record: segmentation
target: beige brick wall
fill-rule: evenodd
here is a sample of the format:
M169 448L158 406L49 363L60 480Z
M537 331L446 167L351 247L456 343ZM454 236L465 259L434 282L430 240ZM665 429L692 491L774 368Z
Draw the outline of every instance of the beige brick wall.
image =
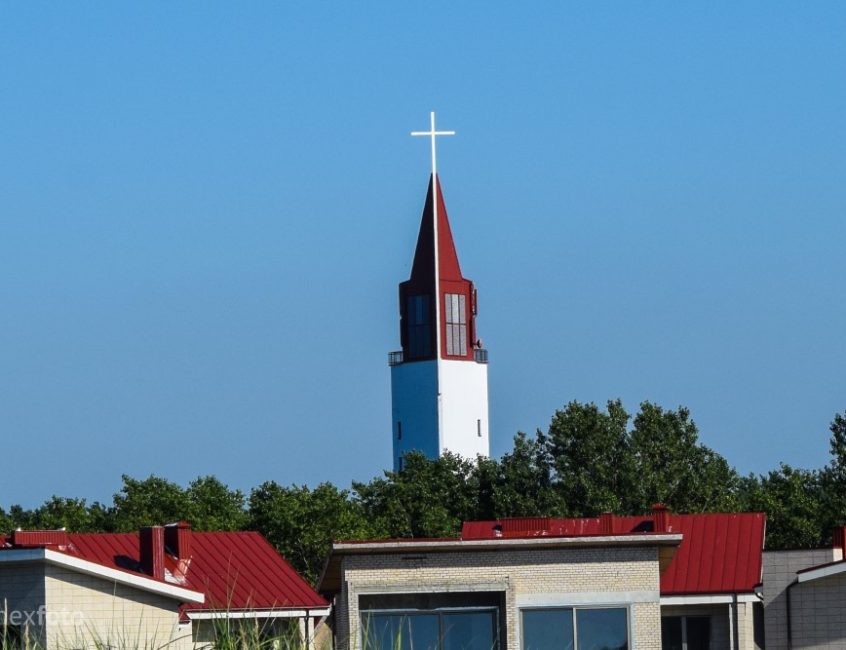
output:
M190 629L181 631L178 625L178 601L131 587L117 584L104 579L48 565L45 571L46 606L51 617L48 621L46 636L48 650L69 650L84 647L93 647L95 642L122 650L139 650L158 648L164 645L180 650L191 646Z
M767 650L788 650L787 609L786 587L796 580L796 571L836 560L834 549L819 549L780 551L768 551L764 553L763 563L765 641ZM795 627L797 620L796 608L790 607L794 610L792 618L794 625L794 647L836 647L841 648L845 646L830 646L798 645L803 642L798 636ZM791 589L791 600L797 599L797 586ZM846 618L843 625L846 629Z
M358 597L363 594L392 593L499 591L504 593L506 607L504 614L506 648L519 648L519 608L529 606L614 604L630 606L633 648L640 650L660 650L660 622L658 553L655 547L607 547L603 548L558 548L411 554L382 554L345 556L342 563L342 591L337 600L336 619L339 648L360 648Z

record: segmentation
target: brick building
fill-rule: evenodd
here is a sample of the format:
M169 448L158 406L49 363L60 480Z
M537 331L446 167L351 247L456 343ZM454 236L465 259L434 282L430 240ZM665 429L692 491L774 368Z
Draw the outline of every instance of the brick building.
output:
M708 648L751 650L762 646L763 618L760 587L765 518L762 513L687 515L673 515L658 505L650 516L620 518L607 513L597 518L571 519L537 518L465 523L460 539L385 541L335 544L318 588L334 600L336 639L339 648L385 647L401 634L416 641L414 647L515 648L544 647L584 647L697 650Z
M482 650L520 647L520 639L539 643L574 633L575 626L599 647L626 647L630 640L643 650L660 650L660 603L659 586L661 562L667 562L681 540L680 534L651 533L634 535L478 540L421 540L336 544L320 584L320 590L335 596L336 648L392 647L398 638L405 637L404 647L457 647Z

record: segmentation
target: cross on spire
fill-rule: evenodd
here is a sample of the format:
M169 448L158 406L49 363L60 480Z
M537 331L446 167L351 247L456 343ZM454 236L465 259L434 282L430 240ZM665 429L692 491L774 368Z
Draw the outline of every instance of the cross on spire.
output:
M432 173L433 181L437 172L436 165L436 136L448 136L455 135L455 131L437 131L435 124L435 113L434 111L430 113L430 131L415 131L411 132L411 136L427 136L431 138Z
M427 136L431 138L432 173L431 186L432 194L434 258L434 281L435 293L433 297L435 306L435 339L438 363L440 363L441 350L440 303L439 237L438 232L438 207L440 195L436 164L436 136L456 135L454 131L436 131L435 114L434 110L430 114L430 130L410 132L412 136Z

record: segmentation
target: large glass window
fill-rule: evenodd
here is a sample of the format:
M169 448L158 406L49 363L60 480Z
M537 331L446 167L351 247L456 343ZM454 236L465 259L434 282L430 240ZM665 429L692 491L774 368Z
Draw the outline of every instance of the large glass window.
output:
M445 296L445 312L447 355L458 356L466 356L467 352L467 330L466 307L466 296L462 294L451 294L447 293Z
M438 615L418 614L407 614L403 615L389 614L372 614L364 616L363 627L364 650L433 650L438 648L440 633L440 624Z
M523 633L523 650L555 649L566 650L573 650L575 641L573 613L572 609L553 609L549 610L525 610L522 615Z
M578 650L626 650L628 646L627 610L620 608L606 608L602 609L576 609L576 622Z
M555 609L526 609L522 613L523 650L627 650L629 646L628 635L628 613L626 608L557 608Z
M408 298L407 303L408 337L409 357L416 358L431 356L431 328L429 308L429 295L415 295Z
M711 633L710 616L670 616L662 618L662 650L709 650Z
M499 648L497 629L497 610L467 610L463 611L439 610L424 612L369 612L362 614L362 630L363 650L495 650Z

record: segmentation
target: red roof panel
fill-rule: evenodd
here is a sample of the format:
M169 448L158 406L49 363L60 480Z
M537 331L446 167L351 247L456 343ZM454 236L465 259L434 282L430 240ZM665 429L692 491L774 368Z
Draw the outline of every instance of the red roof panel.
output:
M184 575L180 575L178 562L173 556L165 555L165 570L178 577L167 582L179 581L180 586L202 592L207 596L203 605L191 605L190 609L219 609L234 610L299 608L325 608L329 604L303 579L263 536L256 532L192 532L191 555ZM138 533L95 533L77 534L69 533L68 537L70 544L60 551L111 568L149 577L140 570L139 537Z
M766 518L765 513L734 513L676 514L668 513L668 533L682 533L683 539L670 564L661 577L661 595L732 593L750 593L760 583ZM539 517L497 521L465 522L462 531L462 540L491 539L498 537L567 536L600 535L602 530L599 518L548 519L544 529L538 529ZM616 535L626 535L654 531L653 515L614 517L612 529Z

